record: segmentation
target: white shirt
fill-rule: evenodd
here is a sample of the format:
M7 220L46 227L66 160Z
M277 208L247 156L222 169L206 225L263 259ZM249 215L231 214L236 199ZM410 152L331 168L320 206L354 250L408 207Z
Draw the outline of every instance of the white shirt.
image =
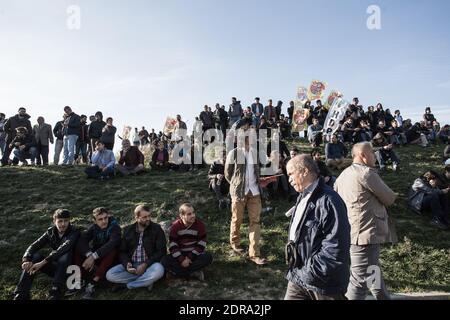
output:
M255 174L254 169L254 164L256 160L257 159L253 159L251 152L246 151L244 152L246 160L245 181L245 195L246 195L251 191L252 195L255 196L260 194Z
M315 179L317 180L314 182L306 188L302 194L302 198L296 209L289 233L289 238L290 242L295 240L295 235L299 224L306 208L306 206L311 195L313 190L315 189L319 181L319 179Z

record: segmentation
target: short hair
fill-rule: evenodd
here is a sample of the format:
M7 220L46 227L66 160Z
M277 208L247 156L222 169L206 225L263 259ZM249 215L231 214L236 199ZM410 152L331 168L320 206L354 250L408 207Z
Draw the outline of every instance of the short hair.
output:
M144 205L138 205L134 210L134 214L135 216L139 216L142 211L151 212L150 208L148 207L150 206Z
M106 120L107 123L109 120L113 120L113 118L112 117L108 117Z
M288 165L293 166L294 171L297 172L302 172L306 169L311 173L318 177L320 174L320 172L316 163L310 155L304 154L300 154L302 155L298 155L292 159L288 162Z
M70 217L71 215L69 210L60 208L60 209L55 210L54 215L53 213L53 218L54 220L59 219L70 219Z
M426 172L422 175L422 179L425 181L429 182L430 180L437 179L439 175L434 171L432 170L430 170Z
M87 116L83 114L79 116L81 117L79 118L87 118Z
M292 151L298 153L301 151L296 147L294 147L289 151Z
M188 202L184 203L179 207L179 213L180 215L184 215L186 213L185 208L192 208L190 209L194 210L194 208L192 204Z
M104 207L98 207L92 210L94 211L92 213L94 218L95 218L99 215L104 214L109 214L109 211Z
M99 144L105 145L104 142L103 142L99 140L99 142L98 140L95 144L96 146L101 145Z
M6 116L4 113L0 113L1 118L2 117L6 117Z
M364 141L366 142L361 142L354 145L351 153L353 158L362 150L366 149L368 147L372 148L372 146L371 142L370 142Z
M321 150L317 148L315 148L311 151L310 155L313 156L317 154L322 154Z

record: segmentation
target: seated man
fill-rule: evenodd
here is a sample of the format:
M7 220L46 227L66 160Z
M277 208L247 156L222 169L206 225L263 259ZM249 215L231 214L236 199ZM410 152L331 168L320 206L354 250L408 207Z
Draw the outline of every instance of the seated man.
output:
M70 223L70 212L65 209L57 209L53 215L53 226L49 228L46 232L28 247L22 259L22 271L19 282L15 290L14 300L30 300L30 292L35 275L40 272L44 273L52 277L52 287L49 293L48 300L58 300L64 297L62 293L66 285L67 267L71 265L73 249L79 237L80 233L78 229ZM45 257L40 251L45 248L50 248L52 251Z
M114 217L110 216L108 210L102 207L93 210L93 223L87 230L81 234L77 247L75 258L75 262L81 269L83 278L88 282L85 289L84 299L94 299L95 290L99 282L105 278L105 274L113 265L118 255L118 251L121 240L121 229L117 221Z
M395 172L398 168L399 162L398 158L393 150L393 144L388 143L386 137L380 132L374 136L372 143L376 158L379 165L381 171L385 170L387 160L391 160L393 165L393 169Z
M167 150L164 146L164 142L160 142L159 144L158 142L158 147L154 152L152 156L152 160L150 164L151 168L155 170L164 171L168 170L170 165L169 164L169 154Z
M447 145L444 150L443 155L443 161L445 165L450 164L448 163L450 160L450 145Z
M389 129L392 134L390 138L390 142L395 145L403 145L407 143L406 136L404 132L403 133L403 128L399 127L399 126L396 120L392 120L391 125L391 126Z
M310 143L313 148L318 147L322 142L322 135L323 127L319 124L319 120L317 118L313 118L313 124L308 127L308 139Z
M87 174L88 178L101 179L101 180L108 179L114 175L115 157L113 151L106 149L104 143L100 141L96 141L96 150L92 157L92 166L86 168L85 173Z
M333 134L331 138L331 143L327 143L325 147L325 151L326 165L331 168L335 168L339 170L343 169L345 165L344 160L348 152L344 144L338 140L337 134Z
M449 144L450 138L450 125L444 125L439 131L438 133L438 137L441 142L445 144Z
M321 153L319 149L315 149L311 152L311 156L316 164L319 170L320 175L324 180L325 184L326 184L332 188L336 179L329 170L326 165L321 159Z
M353 118L352 117L348 117L343 124L342 123L341 130L344 143L345 142L349 143L353 143L354 141L356 131L356 127L355 127Z
M161 261L167 271L168 275L171 274L178 276L186 277L191 276L196 278L201 281L205 280L202 269L212 263L212 256L205 251L206 247L206 230L202 221L196 217L194 207L189 203L183 203L179 209L179 218L173 222L170 230L169 243L169 250L170 254L165 256Z
M122 142L122 149L120 152L120 156L117 167L119 172L125 176L130 175L134 175L144 170L144 156L137 146L131 146L129 139L123 139Z
M109 270L106 275L107 280L113 283L121 285L131 289L146 287L150 292L154 283L164 276L164 268L160 262L162 257L166 254L166 237L160 225L152 222L150 214L150 207L143 205L138 205L134 211L134 217L136 222L124 228L120 249L120 260L121 264L117 265Z
M229 188L230 186L228 182L224 177L224 165L226 158L226 152L224 149L222 158L212 164L210 168L208 173L209 183L209 188L214 191L219 202L219 209L225 209L228 203L227 200L227 196L229 192Z
M19 161L23 163L24 166L28 164L26 159L31 159L31 165L35 165L35 161L37 156L37 150L34 135L28 132L27 128L23 127L16 128L16 136L12 141L9 146L10 150L14 149L13 153L14 157L12 163L16 165L20 162Z

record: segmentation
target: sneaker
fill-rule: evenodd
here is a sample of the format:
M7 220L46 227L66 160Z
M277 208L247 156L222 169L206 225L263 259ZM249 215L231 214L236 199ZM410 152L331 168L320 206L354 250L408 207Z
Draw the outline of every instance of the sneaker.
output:
M125 286L127 285L122 284L114 284L111 289L112 292L115 293L123 290L128 287Z
M48 296L48 300L62 300L63 296L63 295L61 291L58 287L52 287L52 288L49 292Z
M13 300L30 300L30 294L28 293L17 293L16 295L15 293Z
M437 228L441 230L447 230L450 228L439 220L440 219L435 218L431 220L430 225Z
M95 291L95 285L91 283L88 283L85 289L85 294L83 295L83 299L86 300L92 300L94 299Z
M266 265L268 263L266 259L265 258L257 257L253 257L249 259L251 260L251 261L258 265Z
M191 274L191 278L192 277L200 281L204 281L205 279L203 271L199 270L200 271L196 271Z
M245 250L237 246L232 245L231 247L233 251L237 254L242 255L245 253Z
M398 167L398 165L397 164L393 164L393 171L397 171Z

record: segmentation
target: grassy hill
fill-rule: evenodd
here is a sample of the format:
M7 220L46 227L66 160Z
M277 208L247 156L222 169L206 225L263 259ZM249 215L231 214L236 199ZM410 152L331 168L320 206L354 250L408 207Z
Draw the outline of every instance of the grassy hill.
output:
M151 292L144 289L111 293L109 285L98 291L99 299L282 299L286 285L284 278L286 267L284 260L284 245L287 237L288 219L283 215L293 204L280 201L273 202L274 211L262 214L262 253L271 261L268 266L258 267L244 258L230 254L229 243L230 210L219 211L213 193L208 190L207 169L194 172L182 173L171 172L163 173L150 172L137 177L118 178L107 182L87 180L83 173L83 167L66 168L50 166L45 168L29 167L0 168L0 294L0 299L9 299L19 277L21 257L26 247L48 227L54 210L62 206L69 209L74 213L76 225L85 226L90 222L92 208L104 206L110 209L123 226L131 221L133 208L139 203L147 203L154 211L154 219L159 222L173 220L177 214L178 205L186 201L192 202L200 218L204 220L208 231L208 250L214 255L214 263L205 271L206 281L160 280ZM388 287L392 291L401 292L434 290L450 292L450 233L437 230L429 226L429 217L420 217L408 212L406 206L406 198L410 185L424 170L432 168L442 171L441 161L442 145L424 149L414 145L396 149L402 163L400 173L387 172L383 177L385 181L400 196L389 212L396 222L400 244L383 247L381 261ZM44 299L50 282L45 276L36 278L33 297ZM243 244L248 247L247 224L243 224ZM302 143L301 150L310 151Z

